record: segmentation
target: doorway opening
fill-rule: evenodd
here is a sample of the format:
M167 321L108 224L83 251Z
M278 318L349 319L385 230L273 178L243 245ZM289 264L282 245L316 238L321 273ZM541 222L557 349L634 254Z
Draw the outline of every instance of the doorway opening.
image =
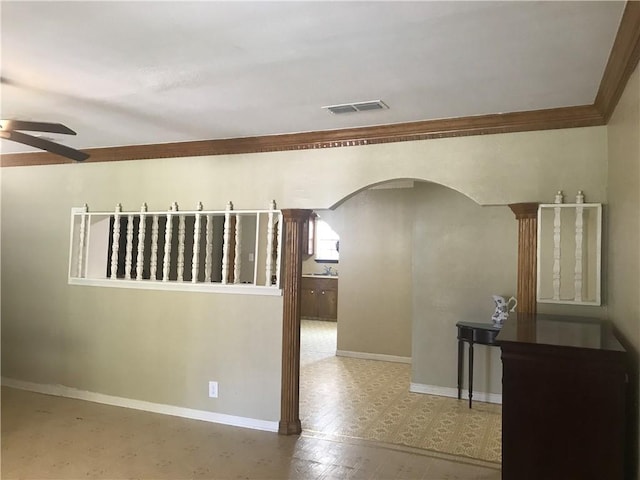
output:
M430 450L497 463L501 456L500 434L501 410L499 405L478 403L470 413L467 402L451 398L412 392L415 373L410 362L426 358L430 349L441 348L444 352L433 366L446 372L450 362L455 381L455 309L446 313L452 325L436 340L441 345L416 346L415 331L422 335L427 327L417 324L415 311L422 311L413 290L430 280L435 269L457 277L459 269L449 272L443 252L461 248L468 238L481 238L473 228L485 235L485 222L496 214L488 209L471 223L467 218L478 214L479 206L464 196L444 186L422 182L404 182L394 188L367 189L354 194L331 211L331 221L340 235L340 292L335 355L316 347L316 358L304 352L308 341L303 317L301 325L300 418L305 433L331 437L353 437ZM463 231L458 238L443 237L437 250L424 252L424 236ZM503 244L515 243L515 236L496 242L492 238L485 243L496 247L504 255ZM505 223L513 226L512 213L505 209ZM451 340L451 361L447 361L447 340ZM487 371L494 367L492 360L485 362ZM461 217L472 227L460 227ZM463 287L472 280L463 278L459 282ZM436 229L435 233L424 232L427 227ZM487 308L489 316L493 305L488 301ZM448 295L454 302L457 297Z

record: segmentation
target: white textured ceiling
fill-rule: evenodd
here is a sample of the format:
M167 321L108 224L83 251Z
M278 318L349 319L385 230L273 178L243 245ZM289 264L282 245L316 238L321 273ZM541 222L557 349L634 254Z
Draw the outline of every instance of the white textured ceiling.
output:
M78 137L47 135L75 148L82 148L240 137L332 129L589 104L593 104L622 15L624 2L612 1L380 2L1 2L1 75L9 81L1 89L1 118L62 122L78 132ZM322 106L379 99L391 107L387 110L341 115L330 115ZM2 139L0 146L4 153L31 150Z

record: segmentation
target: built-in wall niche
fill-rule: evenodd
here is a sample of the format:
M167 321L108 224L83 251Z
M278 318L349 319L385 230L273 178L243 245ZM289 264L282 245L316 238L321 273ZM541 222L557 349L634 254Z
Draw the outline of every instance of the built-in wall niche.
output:
M543 303L594 305L601 305L601 259L602 203L584 203L584 195L579 190L575 203L563 203L564 197L561 191L557 193L554 204L540 204L538 211L537 301Z

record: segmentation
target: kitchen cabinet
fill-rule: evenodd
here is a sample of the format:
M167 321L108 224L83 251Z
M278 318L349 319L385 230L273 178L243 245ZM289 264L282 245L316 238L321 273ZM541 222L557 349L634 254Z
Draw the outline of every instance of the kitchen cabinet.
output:
M338 278L326 276L302 276L301 317L315 319L337 321Z

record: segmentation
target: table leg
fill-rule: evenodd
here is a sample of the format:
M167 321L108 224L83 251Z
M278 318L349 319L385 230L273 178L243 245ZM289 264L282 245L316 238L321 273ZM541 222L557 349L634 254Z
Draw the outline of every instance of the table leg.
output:
M469 408L472 408L473 383L474 353L474 349L473 342L469 342L469 374L468 372L469 378L468 384L469 394Z
M457 382L458 394L458 399L461 399L462 382L463 364L463 352L464 342L459 339L458 342L458 366L457 364L458 370Z

